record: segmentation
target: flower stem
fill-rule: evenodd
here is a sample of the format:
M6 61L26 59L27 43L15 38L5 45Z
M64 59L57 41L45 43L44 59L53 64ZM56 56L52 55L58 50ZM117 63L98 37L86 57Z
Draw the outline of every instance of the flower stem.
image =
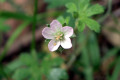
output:
M74 47L73 51L74 53L68 63L67 66L68 70L70 68L76 59L79 54L80 50L81 49L76 50L77 39L76 37L73 41L73 47ZM78 18L77 20L76 18L74 31L77 36L78 31L77 33L77 29L78 25L77 27L78 22Z
M31 50L31 54L36 61L37 61L37 53L35 51L36 42L35 37L35 33L37 20L37 16L38 4L38 0L35 0L34 5L34 11L33 20L32 33L32 39Z
M33 20L32 33L32 41L31 50L34 50L35 48L35 44L36 46L35 41L35 33L36 25L37 19L36 21L37 17L37 12L38 6L37 8L38 4L38 0L35 0L34 5L34 11Z

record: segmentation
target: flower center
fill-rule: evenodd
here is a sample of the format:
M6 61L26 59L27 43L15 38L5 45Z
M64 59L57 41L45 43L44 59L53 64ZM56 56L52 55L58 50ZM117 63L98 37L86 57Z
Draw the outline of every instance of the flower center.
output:
M57 44L58 43L55 43L60 40L63 40L64 39L64 35L63 32L59 32L55 34L55 40L57 41L52 45L56 46Z
M56 41L57 40L61 40L63 35L64 34L60 34L60 35L55 36Z
M55 46L58 44L56 43L52 44Z
M58 33L55 37L56 40L63 40L64 34L60 32L61 33Z

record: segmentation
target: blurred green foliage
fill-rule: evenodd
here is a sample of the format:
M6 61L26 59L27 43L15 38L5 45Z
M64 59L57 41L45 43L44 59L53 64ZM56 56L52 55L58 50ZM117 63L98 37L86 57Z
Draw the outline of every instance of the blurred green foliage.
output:
M61 58L60 57L52 58L51 54L47 54L49 53L45 54L44 52L42 53L40 53L38 54L42 56L44 54L46 55L44 56L39 59L39 58L40 57L36 57L40 60L36 61L34 58L31 54L27 53L22 53L19 57L19 58L8 64L7 65L5 69L6 73L9 75L11 75L14 80L27 80L25 79L30 80L43 80L43 78L50 80L67 80L68 78L68 76L65 70L60 68L60 67L64 62L65 61Z
M0 0L1 3L7 1L5 0Z
M47 22L47 17L58 17L57 20L60 21L63 26L67 26L68 25L72 27L76 30L76 26L79 32L76 32L76 39L73 39L73 52L69 52L69 57L64 57L67 58L66 60L60 57L62 56L58 56L54 58L53 58L50 53L42 52L36 52L31 50L31 52L21 53L19 57L6 65L3 67L1 62L0 67L0 79L1 79L6 76L7 76L11 79L16 80L68 80L70 76L68 75L67 70L69 71L69 68L65 70L66 69L61 68L62 64L66 64L67 67L69 62L70 62L70 70L71 70L76 74L81 76L83 75L84 80L94 80L94 76L96 72L100 73L102 64L111 58L115 58L113 59L115 60L108 65L107 74L107 80L117 80L120 70L120 58L118 54L119 50L120 51L119 47L114 47L113 49L106 51L106 55L101 56L101 53L98 41L98 37L95 32L89 31L92 30L96 32L100 32L100 27L99 23L95 20L93 20L92 16L103 13L104 9L101 5L97 4L93 4L95 5L90 4L90 0L46 0L44 1L48 3L48 8L56 8L62 7L66 5L67 11L68 13L60 11L56 11L55 13L41 13L39 14L35 13L36 17L33 28L35 28L37 24L43 24ZM23 22L16 30L7 42L5 46L4 50L1 54L0 59L2 61L12 44L18 36L29 24L33 23L33 16L22 13L16 12L17 13L6 11L0 11L0 31L3 32L10 30L10 29L9 25L6 25L5 22L7 19L11 19L12 18L18 20L22 20ZM84 32L86 25L90 30L86 30L86 32ZM113 73L109 74L110 69L113 69ZM0 2L4 2L6 0L0 0ZM36 5L37 4L33 5L36 6Z
M45 0L45 2L49 3L48 9L49 8L55 8L63 6L67 3L69 2L73 2L75 0Z
M0 32L5 32L10 30L10 26L5 24L6 19L2 18L0 20Z

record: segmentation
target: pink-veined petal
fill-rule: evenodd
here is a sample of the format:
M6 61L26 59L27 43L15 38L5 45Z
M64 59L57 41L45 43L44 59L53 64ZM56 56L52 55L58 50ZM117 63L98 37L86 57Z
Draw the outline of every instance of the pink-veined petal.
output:
M65 37L71 37L73 34L73 28L68 26L66 26L62 28L62 32L63 32Z
M65 38L62 42L61 40L61 45L64 49L68 49L72 47L72 44L70 38L66 37Z
M60 45L60 41L55 42L57 41L54 40L51 40L48 45L49 50L52 51L56 51Z
M61 30L62 29L62 25L59 21L55 20L53 20L50 25L51 29L53 29L55 31Z
M53 39L54 38L53 33L54 33L52 29L48 27L46 27L42 30L42 34L44 38L49 39Z

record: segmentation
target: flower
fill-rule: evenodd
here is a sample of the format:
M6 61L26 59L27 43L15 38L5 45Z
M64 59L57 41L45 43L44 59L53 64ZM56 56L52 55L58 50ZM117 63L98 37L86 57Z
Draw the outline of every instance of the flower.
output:
M50 25L50 27L45 27L42 32L43 37L47 39L51 39L51 40L48 45L49 50L52 51L56 51L60 45L65 49L68 49L72 47L71 39L70 38L73 34L73 28L68 26L62 27L62 24L59 24L61 23L56 20L53 20Z

